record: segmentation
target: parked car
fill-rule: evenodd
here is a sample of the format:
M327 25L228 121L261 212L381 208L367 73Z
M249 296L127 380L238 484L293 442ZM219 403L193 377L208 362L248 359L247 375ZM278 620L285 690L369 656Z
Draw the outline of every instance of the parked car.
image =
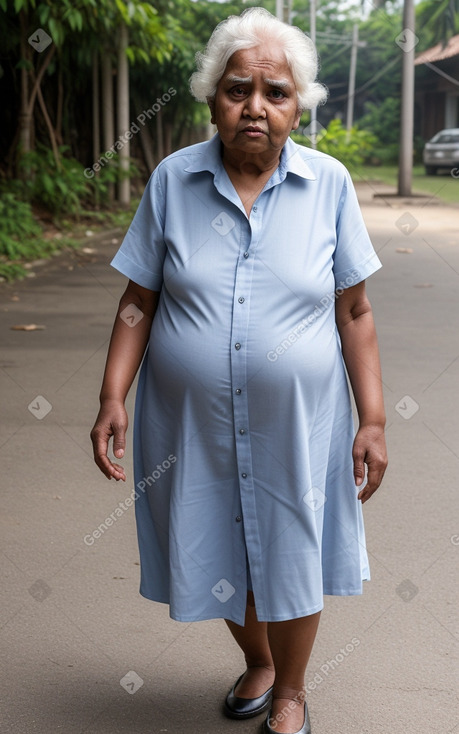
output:
M459 128L445 129L439 132L429 141L425 145L423 152L423 160L425 167L425 171L427 175L435 175L438 169L450 169L459 167Z

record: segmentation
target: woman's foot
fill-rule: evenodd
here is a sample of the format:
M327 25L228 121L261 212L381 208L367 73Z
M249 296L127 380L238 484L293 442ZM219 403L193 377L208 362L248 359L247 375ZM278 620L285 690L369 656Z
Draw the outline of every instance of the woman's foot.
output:
M266 691L272 687L274 680L275 674L273 666L249 666L246 671L235 690L236 697L251 699L262 696Z
M293 699L289 698L273 698L271 712L269 722L270 728L278 734L295 734L301 730L305 722L305 715L306 711L304 699L299 696Z

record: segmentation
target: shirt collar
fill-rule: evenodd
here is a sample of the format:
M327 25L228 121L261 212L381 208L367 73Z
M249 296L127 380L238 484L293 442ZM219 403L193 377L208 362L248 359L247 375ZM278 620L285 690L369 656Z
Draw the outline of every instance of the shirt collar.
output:
M288 138L282 150L279 165L277 170L273 176L277 178L279 183L284 180L289 173L296 175L309 180L315 180L316 177L303 158L301 154L301 147L294 143L291 138ZM217 132L212 139L201 147L199 151L194 154L194 159L184 170L188 172L195 173L206 171L216 174L222 169L221 148L221 139Z

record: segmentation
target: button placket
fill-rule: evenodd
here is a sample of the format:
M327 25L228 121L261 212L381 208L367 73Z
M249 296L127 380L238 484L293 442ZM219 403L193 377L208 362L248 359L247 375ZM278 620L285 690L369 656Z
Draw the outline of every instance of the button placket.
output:
M232 318L231 343L233 347L230 352L231 366L231 387L233 395L233 420L241 511L239 515L243 521L245 543L249 562L254 571L252 575L252 583L256 585L258 593L263 594L263 579L260 570L262 551L259 537L253 478L248 397L246 386L247 378L247 350L252 280L255 261L254 254L261 230L260 211L253 221L247 221L235 274L234 289L234 304Z

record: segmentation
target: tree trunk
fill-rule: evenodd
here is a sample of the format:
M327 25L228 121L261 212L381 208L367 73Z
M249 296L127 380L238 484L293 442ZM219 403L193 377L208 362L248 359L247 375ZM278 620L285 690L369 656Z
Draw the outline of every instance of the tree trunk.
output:
M157 139L156 143L157 157L159 163L164 157L163 127L162 126L162 110L160 109L156 115L155 119L156 123L156 131Z
M40 106L48 131L55 161L57 169L61 168L59 153L54 129L51 120L49 116L40 86L38 86L37 93L38 99Z
M113 88L113 81L111 61L108 51L103 51L101 60L102 74L102 104L103 126L103 148L106 152L114 143L114 111ZM111 182L108 186L108 198L110 202L114 200L114 186Z
M21 55L21 59L23 63L21 70L21 99L18 126L19 131L18 138L18 148L19 156L32 150L33 146L33 115L35 103L43 76L56 50L54 44L51 45L49 50L42 63L36 76L33 80L32 88L30 92L31 69L33 69L31 49L27 41L29 31L27 15L22 10L19 14L21 34L20 41ZM22 176L21 170L18 164L20 159L16 157L17 175ZM46 120L46 113L44 113L46 123L48 126L49 116ZM41 97L42 111L45 106ZM51 135L55 135L52 131Z
M18 125L19 131L19 141L20 153L28 153L31 149L31 133L32 115L29 109L28 100L29 102L29 72L24 63L30 60L30 47L27 43L27 16L22 9L19 14L21 34L20 42L21 58L23 64L21 68L21 101Z
M62 63L59 63L57 88L57 103L56 124L56 128L55 132L58 145L63 145L62 125L63 113L63 103L64 95L63 78Z
M150 135L149 131L146 125L140 125L140 141L144 157L149 173L153 171L155 167L155 163L153 146L152 139Z
M100 92L99 87L99 62L97 52L94 52L92 62L92 149L93 163L98 160L100 153L100 111L99 96Z
M172 126L170 122L165 122L163 127L164 129L164 148L165 156L172 154Z
M129 206L130 200L130 181L129 177L130 145L128 136L132 136L132 132L129 129L129 76L128 61L126 53L128 42L128 31L126 25L122 24L119 29L118 55L117 96L117 126L118 138L123 140L123 145L120 149L119 153L120 171L120 178L118 188L118 199L122 206Z

